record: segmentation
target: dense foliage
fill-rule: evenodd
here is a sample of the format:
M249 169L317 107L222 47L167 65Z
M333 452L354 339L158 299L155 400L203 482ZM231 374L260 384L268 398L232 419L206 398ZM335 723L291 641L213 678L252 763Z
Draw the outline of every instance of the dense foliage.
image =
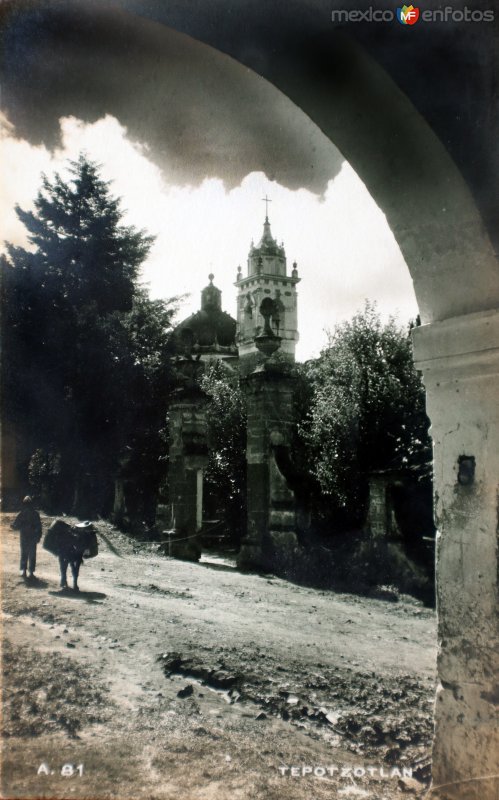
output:
M67 180L56 174L52 181L43 175L42 188L35 201L33 211L15 210L29 233L29 249L7 245L8 257L2 261L4 359L2 366L4 417L22 436L21 461L34 486L52 508L70 510L85 515L109 512L113 502L113 483L116 476L133 470L139 476L128 499L139 515L146 513L151 500L144 496L154 491L161 476L164 445L158 432L164 423L168 384L167 346L174 307L171 302L151 301L138 283L139 269L152 244L152 237L124 224L119 201L111 196L108 184L100 178L97 166L82 156L70 164Z
M214 361L209 367L202 380L202 388L210 398L207 411L210 458L205 474L205 498L209 507L207 511L209 515L217 516L221 514L229 525L231 534L235 540L239 537L245 522L246 466L246 418L244 397L239 384L238 376L221 362Z
M366 508L369 473L376 470L416 468L424 472L431 457L423 384L414 366L409 332L400 330L392 318L384 325L374 305L366 303L365 308L350 320L337 326L319 358L304 365L301 376L308 386L300 431L301 442L306 451L309 468L320 486L321 493L329 499L329 505L346 524L357 525L362 523Z

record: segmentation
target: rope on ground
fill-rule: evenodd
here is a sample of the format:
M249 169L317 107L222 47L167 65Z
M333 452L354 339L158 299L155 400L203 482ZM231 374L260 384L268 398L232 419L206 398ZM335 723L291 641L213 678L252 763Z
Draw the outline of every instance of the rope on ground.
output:
M159 540L158 539L152 540L129 540L133 543L139 546L143 544L168 544L169 542L174 543L191 539L196 538L200 538L202 534L195 534L190 536L181 538L171 538Z
M120 558L123 558L123 556L115 547L109 540L107 536L101 532L102 531L97 530L97 535L102 538L110 550L113 554Z

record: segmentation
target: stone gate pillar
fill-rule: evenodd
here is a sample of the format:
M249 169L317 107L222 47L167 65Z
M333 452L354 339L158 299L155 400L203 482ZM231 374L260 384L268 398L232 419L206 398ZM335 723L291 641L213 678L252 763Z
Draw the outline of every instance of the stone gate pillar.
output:
M499 796L499 706L498 571L499 433L499 313L488 311L430 324L413 330L416 365L423 373L434 448L435 509L437 528L438 685L435 707L435 730L433 752L433 780L431 796L440 800L496 800Z
M203 473L208 461L208 451L206 409L207 397L199 387L197 380L202 369L202 364L192 359L186 359L176 364L184 381L183 385L176 390L169 412L169 425L170 441L168 477L169 481L169 498L172 508L173 530L169 531L169 541L167 545L167 554L182 559L197 561L201 554L201 546L198 534L202 526L202 505Z
M247 530L242 542L238 564L243 568L260 568L286 572L297 553L295 496L277 462L276 455L277 450L286 452L291 442L292 427L294 420L294 379L285 365L280 365L267 361L243 379L242 384L246 393L247 410Z

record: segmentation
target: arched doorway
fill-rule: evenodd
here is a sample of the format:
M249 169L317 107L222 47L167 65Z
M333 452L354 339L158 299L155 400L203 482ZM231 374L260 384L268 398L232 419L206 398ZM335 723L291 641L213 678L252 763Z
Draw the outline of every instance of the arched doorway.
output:
M414 337L416 359L425 379L434 446L436 511L438 524L437 583L439 624L438 690L436 701L432 796L444 798L494 798L497 786L497 688L493 675L498 643L495 616L497 597L497 476L499 472L499 418L496 400L499 390L499 276L493 251L478 211L462 176L430 127L389 77L352 42L341 40L337 52L338 82L308 70L307 51L294 50L287 59L270 59L259 71L309 115L348 159L386 215L411 272L423 322Z

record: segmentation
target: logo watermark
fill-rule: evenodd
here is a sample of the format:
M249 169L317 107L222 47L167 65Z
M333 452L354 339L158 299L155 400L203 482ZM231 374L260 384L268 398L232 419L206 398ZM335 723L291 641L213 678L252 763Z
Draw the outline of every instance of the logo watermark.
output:
M397 8L396 12L398 21L402 24L407 25L413 25L418 21L420 13L419 8L415 8L413 5L407 6L405 5L401 8Z
M403 5L395 10L374 8L371 6L364 10L356 9L334 9L331 13L331 20L335 23L355 23L362 22L375 23L396 21L405 26L412 26L419 22L430 23L489 23L494 21L495 13L493 9L482 10L470 8L466 6L462 9L454 9L451 5L441 9L426 9L422 10L412 5Z

